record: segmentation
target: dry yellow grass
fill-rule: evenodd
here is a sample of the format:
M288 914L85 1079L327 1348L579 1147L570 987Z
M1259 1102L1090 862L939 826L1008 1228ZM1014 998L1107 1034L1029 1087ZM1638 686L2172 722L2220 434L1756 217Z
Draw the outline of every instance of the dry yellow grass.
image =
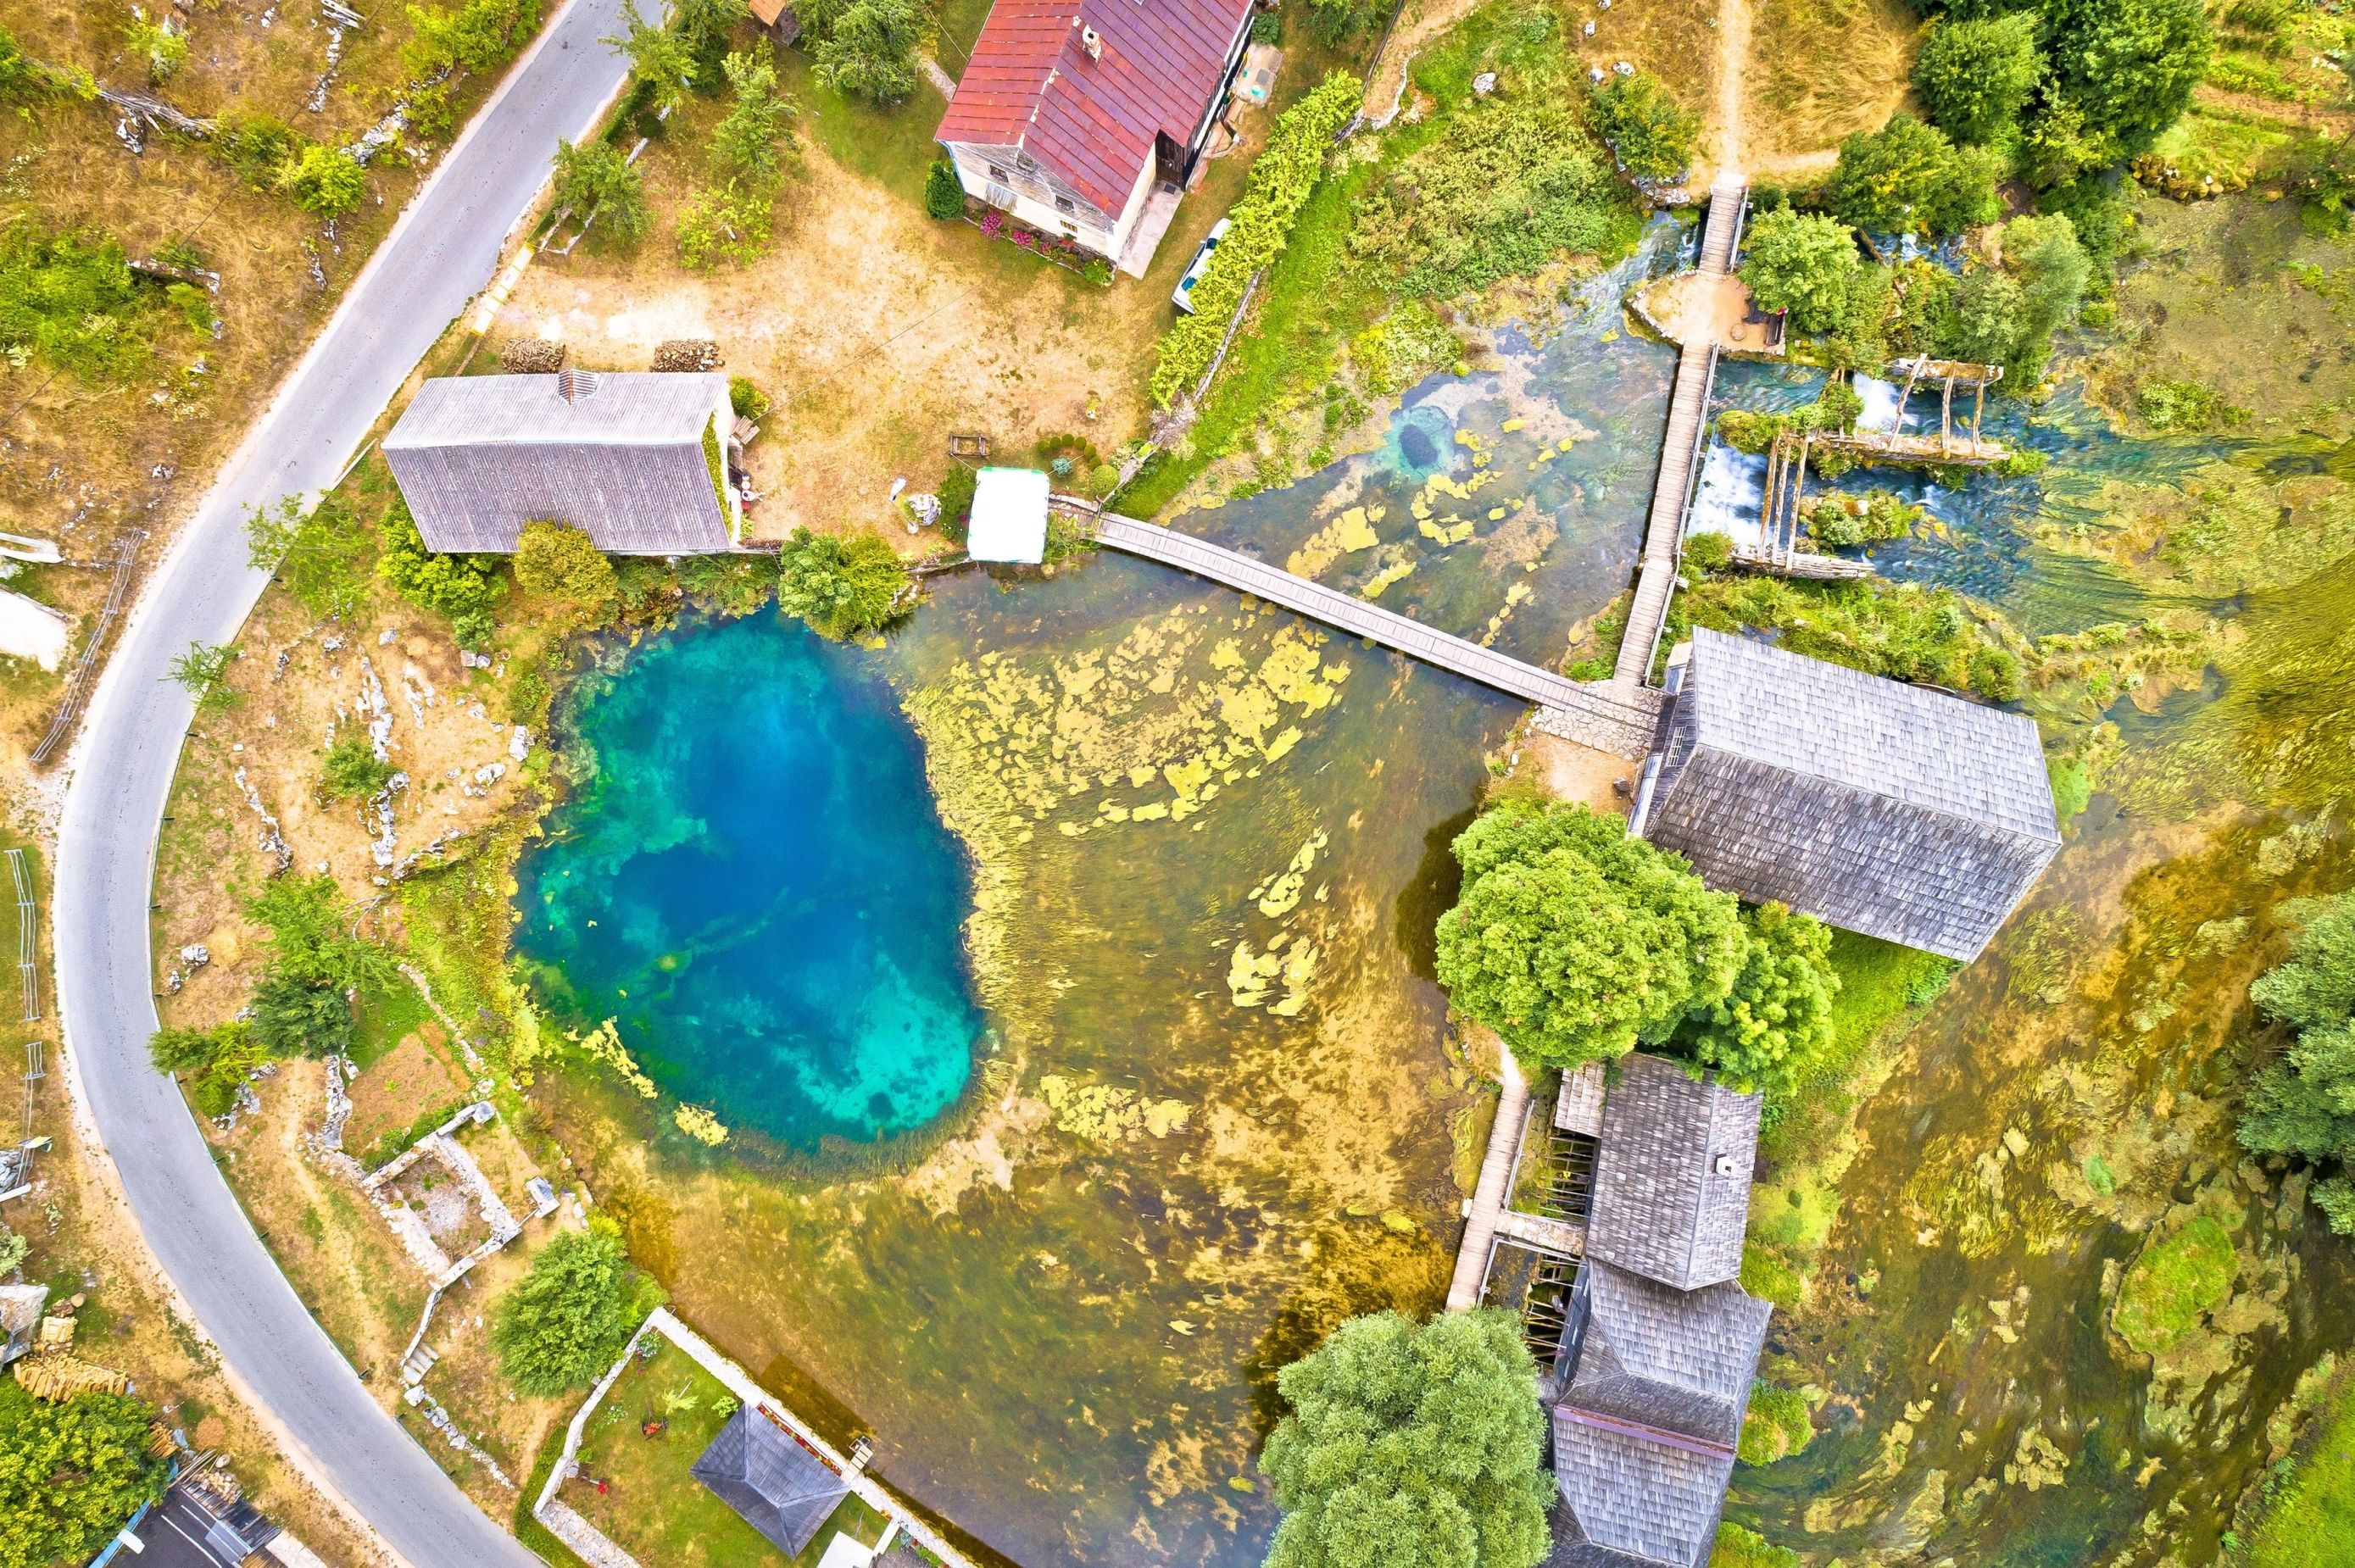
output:
M1752 0L1753 16L1746 113L1746 159L1753 176L1790 176L1827 167L1840 138L1855 132L1876 129L1905 101L1918 22L1901 0Z

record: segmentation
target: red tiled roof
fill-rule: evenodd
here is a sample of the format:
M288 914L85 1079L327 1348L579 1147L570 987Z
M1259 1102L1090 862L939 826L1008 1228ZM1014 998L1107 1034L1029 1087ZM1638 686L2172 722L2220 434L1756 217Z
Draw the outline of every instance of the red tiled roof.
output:
M1189 140L1220 82L1228 51L1252 6L1252 0L996 0L936 134L941 142L1021 147L1109 215L1118 217L1153 154L1156 133L1167 133L1182 146ZM1102 59L1092 58L1082 44L1082 24L1093 28L1103 39Z

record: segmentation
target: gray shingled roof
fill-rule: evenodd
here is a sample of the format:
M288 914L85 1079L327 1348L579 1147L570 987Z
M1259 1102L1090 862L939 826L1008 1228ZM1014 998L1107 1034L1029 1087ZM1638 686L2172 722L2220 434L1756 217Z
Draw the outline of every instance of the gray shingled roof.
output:
M815 1456L769 1419L740 1406L691 1467L691 1474L790 1558L805 1550L848 1490L845 1482Z
M1678 1064L1636 1053L1615 1062L1606 1093L1587 1232L1586 1256L1686 1291L1732 1279L1739 1273L1759 1125L1761 1098L1689 1078Z
M1968 961L1981 951L2058 850L2059 830L2036 724L2023 716L1785 652L1753 640L1697 628L1642 830L1650 840L1686 855L1710 884L1759 902L1774 898L1836 925Z
M1548 1563L1561 1568L1651 1568L1656 1565L1699 1568L1709 1560L1735 1457L1732 1451L1603 1422L1562 1404L1553 1415L1557 1486L1564 1506L1555 1513L1555 1548Z
M1731 1447L1738 1442L1749 1392L1772 1308L1730 1282L1685 1292L1589 1260L1582 1282L1583 1317L1575 1368L1561 1403L1576 1409Z
M427 546L439 551L510 552L525 522L549 518L580 527L606 552L675 555L730 549L734 520L715 490L703 436L709 426L723 443L730 420L727 379L717 373L598 373L591 392L567 401L554 375L445 378L428 380L384 442L385 453Z

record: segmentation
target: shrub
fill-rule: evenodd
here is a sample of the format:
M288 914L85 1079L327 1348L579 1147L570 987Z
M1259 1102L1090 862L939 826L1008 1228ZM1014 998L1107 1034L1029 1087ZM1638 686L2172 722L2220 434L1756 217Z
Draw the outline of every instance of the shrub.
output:
M1994 184L2002 168L2000 157L1984 149L1957 150L1944 133L1903 113L1894 115L1880 132L1853 133L1841 143L1838 162L1824 188L1828 207L1842 222L1874 232L1944 235L1991 221L2001 212Z
M1331 138L1357 111L1362 86L1354 77L1337 72L1280 115L1265 149L1252 165L1244 194L1229 212L1230 234L1215 251L1193 293L1196 314L1180 319L1160 340L1149 389L1156 405L1165 408L1192 389L1209 367L1250 278L1282 254L1299 210L1316 184Z
M559 522L536 519L524 525L512 562L517 583L527 592L550 596L576 606L586 618L598 619L611 613L620 596L613 565L582 530Z
M1446 297L1531 272L1565 252L1600 251L1635 226L1622 189L1571 107L1573 99L1550 81L1540 80L1472 103L1447 118L1434 141L1408 157L1361 201L1348 242L1352 256L1378 261L1393 272L1404 293Z
M1319 40L1329 48L1342 44L1365 31L1377 13L1375 0L1308 0L1310 25Z
M1532 1072L1623 1055L1639 1042L1667 1040L1688 1012L1725 1000L1744 965L1748 944L1733 897L1707 890L1681 858L1627 835L1624 821L1578 806L1541 805L1508 798L1485 812L1453 845L1465 877L1458 903L1438 922L1438 976L1455 1008L1497 1033Z
M1253 15L1251 25L1251 36L1252 43L1273 46L1279 43L1281 36L1281 13L1273 11L1263 11Z
M1547 1556L1552 1482L1541 1465L1545 1421L1533 1396L1537 1372L1513 1315L1494 1308L1441 1315L1423 1327L1393 1311L1348 1320L1316 1349L1278 1373L1277 1389L1291 1409L1269 1436L1261 1461L1284 1514L1266 1556L1267 1568L1327 1568L1338 1563L1445 1565L1463 1568L1531 1568Z
M125 30L126 51L144 62L150 82L159 87L172 77L185 62L189 48L185 33L176 30L169 16L159 22L150 22L142 7L134 5Z
M259 191L274 190L279 170L295 156L304 140L282 121L266 112L233 111L222 116L208 144L250 188Z
M588 1232L560 1232L535 1256L528 1271L499 1299L490 1336L506 1376L523 1393L543 1398L593 1385L614 1362L645 1316L662 1302L662 1291L628 1264L617 1228L600 1215Z
M85 1563L124 1526L138 1508L161 1499L169 1477L169 1461L150 1452L151 1407L128 1396L88 1392L59 1404L36 1399L12 1381L0 1381L0 1561L15 1568L40 1568L55 1563Z
M1683 173L1689 165L1700 128L1699 119L1677 102L1661 84L1646 72L1638 70L1625 76L1610 75L1591 89L1588 119L1596 134L1610 145L1627 173L1640 178L1665 179Z
M936 491L941 508L938 527L950 542L962 545L965 540L977 479L976 471L966 464L953 462Z
M158 1072L177 1077L196 1111L208 1118L224 1116L237 1104L242 1086L269 1059L269 1053L248 1023L231 1022L208 1029L182 1028L158 1029L150 1039L151 1061Z
M961 181L953 164L945 160L935 161L928 172L924 197L927 213L932 219L944 221L957 219L964 215L965 197Z
M601 222L600 238L626 246L634 244L650 229L652 219L645 194L643 175L618 148L601 141L575 144L560 140L553 160L554 176L553 200L559 208L569 208L584 222L593 211Z
M1809 531L1818 544L1831 549L1889 541L1907 536L1923 516L1922 508L1905 502L1890 491L1877 489L1861 497L1828 495L1819 497L1808 513Z
M82 71L57 69L26 55L12 32L0 26L0 102L32 102L66 92L87 99L94 95L94 85Z
M367 601L366 539L357 528L347 504L331 495L305 516L297 496L287 496L274 512L257 506L249 509L246 526L250 566L274 573L299 604L315 617L340 618L354 615Z
M924 15L912 0L854 0L835 13L812 51L814 72L822 83L847 96L879 104L899 103L913 93L919 75L911 59L923 27Z
M119 243L100 235L45 234L28 218L0 225L0 349L15 359L37 359L51 368L90 381L130 377L144 367L149 351L144 321L151 295L141 294Z
M723 70L732 91L731 108L714 133L712 160L722 172L759 185L773 185L784 167L778 142L786 134L794 106L778 94L775 67L764 50L760 53L729 53L723 60Z
M846 535L819 535L799 527L779 549L780 608L803 621L822 635L837 642L880 629L897 615L911 583L906 568L888 540L870 529Z
M2012 128L2040 74L2035 13L2021 11L1963 21L1950 16L1933 22L1923 36L1912 79L1934 124L1960 144L1992 144Z
M486 72L503 64L516 54L539 26L538 0L471 0L453 13L436 6L410 5L406 10L412 35L401 47L401 62L413 80L423 80L445 71Z
M449 619L460 645L478 649L489 644L495 629L491 611L507 591L507 580L499 573L497 557L484 555L452 555L428 551L405 504L397 500L380 528L381 548L377 572L405 601Z
M396 962L383 947L357 933L360 912L343 900L332 877L324 873L312 877L282 876L272 880L246 907L247 916L266 928L269 955L250 1008L253 1036L272 1054L318 1057L341 1054L349 1049L354 1021L347 997L363 988L389 988L401 984Z
M367 195L366 173L352 155L341 149L308 144L280 165L275 181L276 188L287 194L305 211L330 221L356 208Z
M1111 262L1101 257L1092 257L1082 267L1082 275L1086 282L1098 287L1109 288L1114 281L1114 270Z
M381 793L400 771L388 761L378 757L367 724L349 718L336 722L322 761L320 793L327 799L368 799Z
M1788 312L1790 325L1803 332L1824 332L1838 324L1849 283L1860 265L1852 231L1845 223L1785 208L1760 214L1750 226L1739 274L1762 309Z
M1727 535L1714 530L1706 530L1688 536L1683 548L1683 561L1700 572L1705 573L1721 569L1732 560L1734 541Z
M730 411L738 417L757 421L767 414L773 406L770 399L749 379L740 376L730 376Z

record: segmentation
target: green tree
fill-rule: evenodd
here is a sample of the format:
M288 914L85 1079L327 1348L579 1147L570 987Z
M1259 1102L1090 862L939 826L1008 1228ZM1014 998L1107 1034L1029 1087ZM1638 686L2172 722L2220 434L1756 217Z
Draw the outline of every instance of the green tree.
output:
M571 603L589 620L603 619L619 603L619 586L613 565L582 530L559 522L537 519L524 525L512 562L516 582L527 592L550 596Z
M1846 224L1822 216L1802 214L1786 208L1761 213L1748 228L1740 274L1760 306L1770 311L1788 311L1790 325L1802 332L1817 333L1833 330L1843 318L1849 282L1861 266L1853 233Z
M551 1396L593 1385L613 1364L644 1317L663 1300L660 1290L629 1265L617 1228L601 1216L591 1221L589 1232L561 1232L537 1253L527 1273L500 1298L490 1334L506 1377L520 1392L536 1396Z
M925 191L925 205L928 215L937 220L953 220L964 215L965 197L961 181L953 164L943 159L934 163L928 172Z
M559 208L569 208L584 220L592 211L597 216L599 236L626 248L642 240L651 227L652 219L645 193L643 175L619 149L601 140L576 144L560 140L553 159L554 176L553 199Z
M26 218L0 223L0 352L19 362L35 358L85 381L127 379L145 367L150 350L146 326L148 305L136 286L121 244L100 234L49 234Z
M354 615L367 601L366 541L344 500L332 495L305 515L299 496L289 496L275 509L250 507L246 525L250 566L273 573L305 610L318 617L339 618Z
M1832 213L1844 222L1870 232L1944 235L1993 220L2001 211L1994 183L2002 167L1999 156L1982 149L1957 150L1941 130L1902 113L1892 116L1880 132L1852 133L1841 143L1837 164L1824 188Z
M2002 231L2002 251L2005 266L2019 284L2019 308L2013 344L2006 361L2007 383L2023 394L2041 380L2055 334L2076 316L2092 276L2093 263L2078 240L2072 219L2058 212L2012 219Z
M2184 111L2206 69L2213 43L2201 0L2041 0L2050 68L2059 92L2082 109L2084 121L2114 139L2118 156L2131 157L2147 150Z
M1840 980L1829 963L1830 931L1818 921L1775 901L1744 912L1749 939L1747 957L1727 997L1692 1010L1678 1031L1678 1043L1737 1091L1763 1093L1769 1101L1786 1103L1795 1097L1832 1042L1831 1004Z
M144 61L151 84L160 86L174 75L186 61L189 44L184 33L176 29L169 16L159 22L150 22L143 7L134 5L124 31L127 53Z
M714 132L712 160L723 172L759 185L773 185L783 170L779 141L785 134L795 106L778 94L776 69L765 50L758 54L736 52L726 55L723 69L733 93L730 110Z
M161 1499L167 1479L168 1461L148 1451L153 1409L128 1396L88 1392L59 1404L38 1401L11 1381L0 1382L0 1568L46 1568L54 1563L85 1562L127 1522L139 1507Z
M258 983L249 1005L249 1021L255 1040L271 1054L321 1059L344 1055L350 1051L356 1022L345 990L290 972L266 972Z
M464 647L479 649L488 645L496 629L491 612L507 592L507 579L498 571L498 558L485 554L442 554L427 549L406 504L397 500L381 526L377 573L405 601L450 619L455 639Z
M923 27L924 15L913 0L854 0L836 12L825 34L812 50L815 74L823 84L846 95L878 104L896 104L912 94L919 76L911 57Z
M249 1010L253 1037L272 1054L319 1057L341 1054L349 1048L354 1024L351 997L363 992L388 990L402 984L396 961L383 946L359 934L360 912L344 901L332 876L323 873L309 877L282 876L272 880L245 906L248 917L266 928L269 954Z
M2250 1085L2239 1127L2241 1144L2254 1152L2294 1156L2331 1169L2312 1191L2336 1233L2355 1235L2355 1184L2348 1171L2355 1157L2355 891L2323 899L2299 899L2283 906L2281 915L2298 925L2286 957L2251 986L2251 998L2266 1016L2296 1031L2288 1051L2259 1069Z
M400 772L391 763L377 756L371 737L365 723L348 719L336 721L322 760L320 792L328 800L371 798L381 793Z
M1955 287L1941 344L1946 356L1965 362L2004 365L2012 358L2019 341L2023 303L2019 283L2001 269L1978 267L1968 272Z
M1994 143L2014 125L2040 76L2036 16L2025 11L1971 20L1946 18L1934 22L1924 34L1912 78L1934 124L1961 144Z
M485 72L506 62L538 27L538 0L471 0L453 13L436 6L410 5L406 10L412 35L401 47L402 63L412 78L421 81L446 71Z
M1724 999L1745 962L1747 942L1735 899L1706 889L1683 859L1626 834L1624 821L1586 808L1508 799L1486 811L1453 845L1465 878L1458 903L1438 922L1438 976L1455 1008L1496 1031L1532 1071L1623 1055L1638 1042L1665 1040L1689 1011Z
M897 616L911 585L907 569L888 540L870 529L846 535L819 535L799 527L779 549L780 606L784 613L803 620L822 635L838 642L879 629Z
M1344 44L1365 31L1377 15L1374 0L1309 0L1309 19L1313 29L1320 42L1330 48Z
M280 166L275 181L277 188L291 197L304 210L330 222L358 207L367 194L365 171L349 152L314 144L304 146Z
M234 645L193 642L167 666L169 677L194 699L198 715L226 711L240 700L240 694L227 682L228 672L239 656Z
M681 263L691 271L704 271L724 261L741 265L755 260L767 249L772 234L774 204L769 192L758 187L746 188L735 178L719 185L704 187L694 194L679 216L677 235Z
M751 16L745 0L670 0L671 26L685 41L695 62L695 87L702 92L716 91L724 82L724 59L731 35Z
M647 22L634 0L623 0L620 19L624 31L619 36L604 36L599 40L630 59L634 75L649 87L653 107L663 114L674 111L684 101L692 86L697 70L695 53L688 40L673 29Z
M1677 176L1689 168L1700 129L1699 119L1677 102L1657 79L1640 70L1624 76L1611 75L1590 90L1589 121L1596 134L1611 146L1629 176L1658 180Z
M248 1022L232 1022L207 1029L178 1028L159 1029L150 1040L151 1061L158 1072L177 1076L194 1108L207 1118L224 1115L237 1104L240 1088L270 1058L270 1052Z
M1540 1464L1544 1427L1536 1394L1536 1371L1515 1317L1500 1309L1444 1314L1422 1328L1390 1311L1345 1321L1317 1349L1279 1372L1277 1385L1290 1410L1269 1436L1260 1461L1284 1514L1266 1558L1267 1568L1531 1568L1548 1554L1552 1482Z

